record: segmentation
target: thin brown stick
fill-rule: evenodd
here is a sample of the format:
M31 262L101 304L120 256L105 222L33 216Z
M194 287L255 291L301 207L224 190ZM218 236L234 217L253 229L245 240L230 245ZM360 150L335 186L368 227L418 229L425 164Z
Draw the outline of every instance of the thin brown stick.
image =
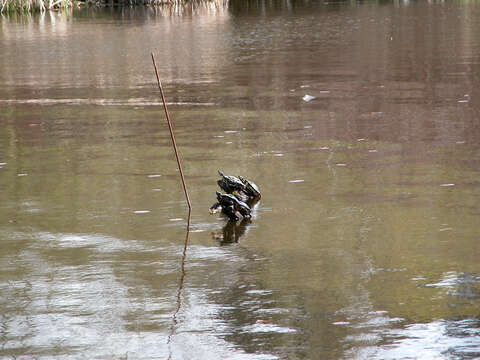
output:
M192 209L188 192L184 176L180 158L178 152L175 138L174 134L165 99L161 82L159 77L154 55L152 51L151 55L153 64L155 71L156 77L162 100L169 129L172 141L177 162L180 173L181 178L186 199L189 210L189 217L188 221L190 221L190 214Z

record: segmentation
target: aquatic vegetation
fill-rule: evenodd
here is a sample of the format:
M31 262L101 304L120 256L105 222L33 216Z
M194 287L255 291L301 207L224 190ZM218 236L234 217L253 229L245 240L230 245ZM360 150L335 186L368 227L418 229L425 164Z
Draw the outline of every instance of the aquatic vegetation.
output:
M48 10L71 9L75 7L80 7L83 5L104 7L105 6L134 6L138 5L155 6L182 6L190 3L192 6L206 3L218 6L225 3L228 0L0 0L0 14L9 13L22 13L26 14L36 12L43 12Z
M70 8L79 2L75 0L0 0L0 13L10 13L15 12L20 13L43 12L46 10L50 10L64 8Z

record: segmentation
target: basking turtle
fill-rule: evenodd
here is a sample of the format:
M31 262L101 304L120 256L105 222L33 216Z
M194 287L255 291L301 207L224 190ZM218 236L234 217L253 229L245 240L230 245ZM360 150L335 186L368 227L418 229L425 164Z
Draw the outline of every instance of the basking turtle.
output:
M241 176L237 176L244 185L245 185L245 189L244 192L251 198L260 200L259 199L261 198L261 194L257 185L253 182Z
M232 194L236 192L243 191L245 190L245 186L243 182L238 178L233 176L224 175L219 169L218 171L219 175L223 178L219 180L218 179L217 183L222 190L229 194Z
M237 199L234 195L228 194L223 194L217 191L216 193L217 197L217 202L211 206L210 211L213 215L221 206L221 211L231 219L236 221L239 220L238 213L244 218L251 218L251 210L249 206L245 203Z

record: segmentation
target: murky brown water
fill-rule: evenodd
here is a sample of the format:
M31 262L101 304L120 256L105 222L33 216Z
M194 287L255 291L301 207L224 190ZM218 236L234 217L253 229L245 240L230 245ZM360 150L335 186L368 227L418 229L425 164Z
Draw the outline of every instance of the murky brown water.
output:
M377 4L367 3L238 2L227 7L204 6L168 12L146 9L77 11L72 15L53 13L41 16L0 18L0 358L51 359L471 359L480 357L480 144L480 36L480 5L474 2ZM263 199L255 208L252 224L227 225L224 219L207 211L215 199L217 169L250 177L261 187ZM175 127L194 208L188 248L184 251L187 210L155 82L149 51L155 51ZM301 100L306 94L316 98L310 101Z

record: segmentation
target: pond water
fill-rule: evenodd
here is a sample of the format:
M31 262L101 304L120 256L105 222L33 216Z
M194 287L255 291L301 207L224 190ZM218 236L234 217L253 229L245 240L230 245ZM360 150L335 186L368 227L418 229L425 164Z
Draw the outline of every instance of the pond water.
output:
M480 77L480 4L473 2L401 2L239 1L173 8L88 9L31 16L3 16L0 25L0 358L38 359L480 359ZM215 201L217 170L254 179L263 193L254 209L252 221L233 224L207 210ZM152 50L156 56L176 134L193 208L190 234L186 235L187 209L150 58Z

